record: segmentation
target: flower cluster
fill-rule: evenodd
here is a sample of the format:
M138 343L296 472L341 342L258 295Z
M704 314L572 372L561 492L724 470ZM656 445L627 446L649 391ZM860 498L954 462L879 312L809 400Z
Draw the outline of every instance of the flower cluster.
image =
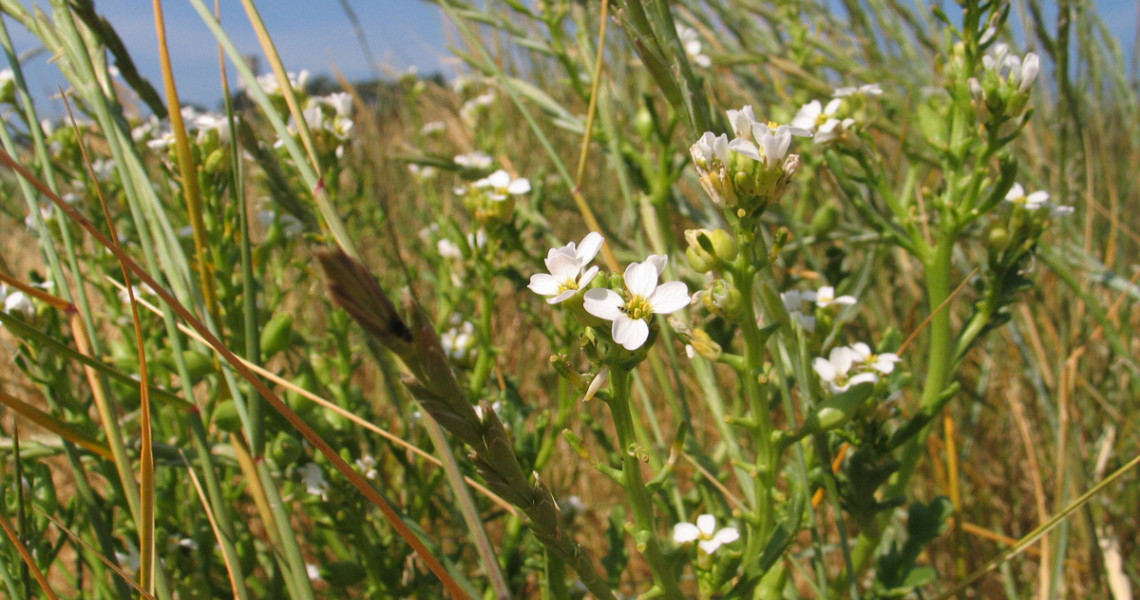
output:
M727 115L735 136L730 141L725 133L719 136L707 131L689 148L702 186L714 204L722 208L743 210L745 214L756 216L769 205L777 201L798 168L799 156L788 152L793 136L811 136L811 132L798 127L757 120L750 105L738 110L728 110Z
M1020 183L1015 183L1005 197L1005 201L1023 208L1027 211L1035 211L1041 208L1048 208L1051 217L1062 217L1071 214L1074 209L1070 206L1056 205L1049 202L1050 196L1046 191L1038 191L1027 194Z
M998 124L1021 115L1027 105L1030 91L1040 69L1040 58L1034 53L1029 53L1022 58L1012 53L1007 45L999 43L994 45L991 52L982 58L984 70L980 78L972 77L967 82L975 115L980 122Z
M894 353L875 354L867 344L860 342L850 346L833 348L830 352L828 358L816 357L812 363L813 368L823 381L827 383L833 393L843 392L852 386L862 383L876 383L879 379L879 374L888 374L893 372L895 364L901 359Z

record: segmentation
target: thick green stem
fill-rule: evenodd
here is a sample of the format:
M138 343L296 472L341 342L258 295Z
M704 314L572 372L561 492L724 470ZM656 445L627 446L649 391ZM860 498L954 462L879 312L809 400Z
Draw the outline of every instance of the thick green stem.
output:
M622 455L622 482L627 494L634 519L634 539L638 549L646 558L655 581L664 598L683 600L684 596L679 587L674 573L664 555L657 533L651 497L642 476L633 418L630 407L630 372L624 368L614 367L611 372L611 396L608 400Z

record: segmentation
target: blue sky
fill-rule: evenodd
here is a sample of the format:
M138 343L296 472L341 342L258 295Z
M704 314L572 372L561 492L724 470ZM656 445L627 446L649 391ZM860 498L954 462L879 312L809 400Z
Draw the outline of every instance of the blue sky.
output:
M368 79L370 67L339 0L263 0L257 3L289 71L305 69L315 73L331 73L333 66L352 80ZM414 66L423 74L439 70L449 75L452 67L447 59L445 18L436 6L420 0L348 0L360 19L374 56L385 67L396 73ZM186 0L165 0L164 5L169 40L181 99L215 109L221 99L216 42ZM151 3L145 0L98 0L96 9L108 18L124 40L144 76L162 89ZM1136 34L1138 4L1135 0L1096 0L1097 7L1112 33L1123 42L1126 57ZM238 0L223 0L222 21L238 48L244 52L260 54L260 48ZM52 94L61 81L42 54L24 64L31 88L42 99ZM9 28L19 51L34 47L37 40L9 19ZM230 69L231 85L237 76ZM43 6L47 0L37 0Z

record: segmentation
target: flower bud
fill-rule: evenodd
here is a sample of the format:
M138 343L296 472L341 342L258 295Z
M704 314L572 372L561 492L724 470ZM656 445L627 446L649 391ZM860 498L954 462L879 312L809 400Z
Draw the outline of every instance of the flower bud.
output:
M722 352L722 348L719 344L712 340L706 331L698 328L693 330L691 336L689 343L696 353L705 358L711 361L716 361Z

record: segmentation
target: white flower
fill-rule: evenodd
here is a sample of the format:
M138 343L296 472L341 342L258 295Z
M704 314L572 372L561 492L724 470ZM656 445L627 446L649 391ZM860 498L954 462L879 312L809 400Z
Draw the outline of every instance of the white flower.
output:
M478 419L482 422L485 412L482 404L473 405L473 409ZM501 411L503 407L502 401L497 400L490 405L491 411L498 415ZM505 422L504 425L506 427Z
M137 572L141 565L141 558L137 549L133 544L127 543L127 552L114 551L116 561L127 571Z
M876 371L886 374L893 372L895 364L901 360L897 354L889 353L875 354L866 343L859 342L850 347L857 357L856 361Z
M752 122L751 139L739 138L732 140L729 144L729 149L763 164L768 169L778 169L784 160L791 143L792 136L811 137L811 132L799 127L769 123Z
M790 316L798 323L803 330L809 333L813 332L816 324L816 320L814 316L809 314L807 306L812 301L806 298L806 294L815 294L812 292L802 292L795 290L790 290L781 294L781 299Z
M1056 205L1049 203L1050 217L1053 218L1061 218L1066 217L1074 212L1074 207L1061 205Z
M746 105L740 110L727 110L726 114L736 138L752 140L752 125L757 122L751 105Z
M306 563L305 566L307 575L310 581L321 581L322 579L319 566L311 563Z
M260 75L256 77L256 84L268 95L282 95L280 89L276 75L271 72ZM287 73L287 78L291 87L295 90L302 90L309 77L309 72L303 69L299 74Z
M314 495L320 495L322 499L327 501L327 497L328 485L324 478L323 471L316 463L310 462L300 469L302 482L305 485L307 493Z
M465 102L460 110L460 115L463 120L470 125L475 125L477 117L484 111L487 106L493 104L495 97L494 92L489 91Z
M883 91L878 83L872 83L856 87L853 86L837 88L833 94L833 97L838 98L846 97L856 95L881 95Z
M441 121L433 121L424 124L419 132L421 136L428 136L441 131L445 130L446 126L445 122Z
M706 554L713 554L721 545L733 542L739 539L740 535L737 529L733 527L727 527L717 530L715 516L711 514L703 514L698 516L696 525L689 523L678 523L673 529L673 539L675 543L684 544L699 540L698 545Z
M407 166L409 171L417 180L426 181L434 178L437 173L437 169L433 166L428 165L424 166L418 164L412 163Z
M337 92L319 99L320 101L334 109L336 115L342 117L351 117L354 106L351 94L344 92Z
M729 144L726 134L716 136L711 132L705 132L699 140L690 147L690 153L695 167L700 178L701 185L715 205L719 207L734 207L737 203L737 199L733 184L728 175L728 167L730 159L729 150Z
M476 151L455 156L453 160L455 164L461 167L475 169L485 169L490 167L492 163L492 156L480 151Z
M692 62L703 68L707 68L711 66L711 62L710 58L702 53L702 44L700 40L699 33L694 29L678 24L676 24L676 30L679 38L684 48L686 54Z
M1023 207L1027 210L1036 210L1047 205L1049 198L1049 194L1044 191L1037 191L1027 195L1024 189L1020 183L1015 183L1007 194L1004 200Z
M376 468L377 463L374 457L366 454L354 461L355 464L362 474L369 480L374 480L378 475Z
M463 360L474 347L476 342L474 325L469 321L465 321L457 327L453 327L443 333L440 337L441 344L447 355L453 359L458 360Z
M491 198L497 201L505 200L510 195L520 195L528 193L531 189L529 181L524 178L513 178L504 170L500 169L485 178L475 181L472 185L476 188L488 190Z
M858 301L852 296L847 295L836 297L834 287L830 286L823 286L817 291L813 292L809 291L804 293L804 299L809 302L815 302L819 308L826 308L832 304L853 305Z
M156 293L152 287L144 282L137 286L131 285L133 295L138 298L144 295L151 296L156 295ZM118 297L122 302L127 303L130 301L130 295L126 289L122 289L117 293Z
M870 372L862 372L850 376L850 372L855 363L860 362L861 356L854 350L847 347L836 347L831 350L828 358L816 357L812 363L813 368L820 377L828 383L832 392L837 393L847 390L851 386L866 382L873 383L878 381L878 376Z
M4 312L12 314L19 314L26 319L30 319L34 317L36 313L36 309L30 297L22 291L17 290L7 294L7 288L4 287L0 289L0 299L2 299L4 304Z
M841 98L832 98L825 107L817 100L813 100L799 109L790 126L814 133L814 143L823 144L840 137L845 130L850 128L855 124L855 120L850 118L840 119L837 113L843 102Z
M670 314L688 306L690 299L687 286L682 282L668 282L658 286L658 280L664 269L666 262L666 256L652 255L643 263L631 263L625 271L624 279L628 294L628 301L612 290L599 288L588 291L584 297L584 308L592 315L612 322L612 336L615 342L631 351L640 348L648 338L649 332L648 319L654 314Z
M462 258L462 251L458 245L450 240L445 238L439 240L436 242L437 252L441 258L453 259L457 260Z
M532 274L528 288L540 295L549 296L547 301L550 305L560 303L573 296L590 282L598 272L598 266L591 267L583 273L582 269L593 260L602 245L604 238L596 232L589 232L578 247L572 242L562 247L550 249L545 260L549 273Z

